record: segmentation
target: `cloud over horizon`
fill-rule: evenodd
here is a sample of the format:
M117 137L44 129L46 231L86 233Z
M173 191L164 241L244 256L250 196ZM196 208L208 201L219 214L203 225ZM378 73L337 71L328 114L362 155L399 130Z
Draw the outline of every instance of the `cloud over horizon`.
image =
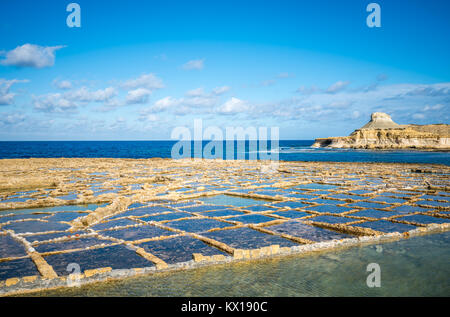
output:
M50 67L54 65L55 61L55 52L60 49L66 47L62 45L54 46L50 46L46 47L32 44L25 44L21 46L18 46L14 49L4 53L5 59L1 60L0 64L7 66L26 67L39 68Z

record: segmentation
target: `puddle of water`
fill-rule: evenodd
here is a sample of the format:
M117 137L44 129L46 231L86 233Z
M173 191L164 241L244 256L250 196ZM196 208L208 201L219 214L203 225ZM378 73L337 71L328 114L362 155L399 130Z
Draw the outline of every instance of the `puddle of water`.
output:
M338 187L339 186L325 184L311 183L307 184L302 184L294 187L292 188L299 189L337 189Z
M30 197L16 197L12 198L8 198L0 201L1 203L5 203L20 202L24 202L30 199L33 199Z
M319 212L338 213L348 212L349 211L353 209L351 208L341 206L329 205L319 205L317 206L313 206L305 208L306 211L310 211L310 210Z
M278 244L281 247L298 245L292 241L268 234L262 233L258 231L248 228L240 228L236 229L233 229L210 232L203 234L205 236L216 240L224 243L234 248L245 249L251 249Z
M192 217L192 215L188 213L184 212L170 212L172 213L158 215L145 217L139 219L143 221L158 221L173 220L188 217Z
M290 210L286 211L279 211L271 213L272 214L274 214L288 218L293 218L291 219L297 218L301 218L307 216L311 216L311 214L304 212L297 211L293 210Z
M56 198L66 200L73 200L77 199L77 194L75 193L70 193L70 194L54 197Z
M266 204L269 202L267 200L255 199L241 197L237 196L229 195L215 195L217 196L202 197L198 198L198 200L204 202L202 203L208 204L227 205L237 207L242 207L254 205L261 205Z
M100 233L103 237L111 237L128 241L132 241L163 236L168 236L173 235L176 233L166 230L150 225L142 225L142 226L124 229L118 230L112 230Z
M342 201L327 199L321 198L317 198L309 201L312 202L320 204L335 205L344 203Z
M333 216L323 215L325 216L318 216L311 218L308 219L308 221L319 222L321 222L333 224L343 224L355 221L354 219L347 218L343 217L339 217Z
M150 206L148 207L144 207L128 210L124 212L109 218L110 219L114 219L123 217L134 216L138 216L136 217L150 215L167 212L174 212L174 209L166 208L168 207L156 206Z
M310 200L308 199L316 198L317 196L309 194L302 194L294 192L293 192L283 195L286 197L290 197L304 200L306 199Z
M370 199L367 201L379 202L394 203L405 203L406 201L407 200L397 198L387 197L377 197Z
M83 248L90 247L90 246L99 245L103 243L107 244L111 244L113 242L105 240L101 240L95 237L85 237L77 239L60 242L50 243L45 243L34 247L37 251L42 253L49 252L68 250Z
M207 212L204 212L200 213L204 216L211 217L221 217L226 216L241 215L244 213L242 212L237 210L231 209L226 209L222 210L219 210Z
M434 207L438 206L445 207L450 207L450 203L441 202L435 201L428 201L422 200L424 201L417 201L416 204L423 206L430 206Z
M351 190L353 191L349 191L349 193L357 195L368 194L372 193L372 191L366 190Z
M294 208L303 208L307 206L303 203L298 201L287 201L285 202L275 203L271 205L272 207L277 208L285 207Z
M267 222L275 220L275 218L270 217L262 215L256 214L248 214L240 216L226 219L228 220L238 221L246 224L255 224Z
M26 258L22 259L18 259L4 262L0 262L0 280L7 280L5 279L21 276L25 276L40 275L36 268L35 264L33 262L30 258Z
M114 269L125 269L132 268L149 267L153 266L153 263L137 255L135 251L128 249L122 245L113 246L90 250L86 250L61 254L46 256L45 259L53 268L58 275L63 276L68 275L73 272L67 272L67 266L71 263L75 263L79 264L82 272L89 269L94 269L104 267L110 267Z
M32 220L32 221L17 222L8 224L3 227L3 229L12 230L16 233L29 233L27 232L33 233L51 231L61 231L69 229L70 227L69 225L57 222L52 222L36 221Z
M327 241L337 239L351 238L352 236L346 234L340 233L330 230L309 225L296 221L289 221L282 224L270 226L266 227L266 229L279 233L286 233L298 237L318 242Z
M0 224L3 223L5 223L9 221L16 221L26 219L42 219L42 218L50 216L52 214L26 214L24 215L13 215L0 217Z
M242 209L244 209L249 211L256 212L267 211L274 210L274 209L268 206L262 205L256 205L254 206L249 206Z
M44 241L58 238L65 237L69 238L70 237L74 238L80 235L88 233L87 231L80 231L70 232L62 231L64 232L47 233L41 234L37 234L29 235L25 236L26 240L32 243Z
M329 195L330 198L342 199L346 199L359 200L367 199L367 197L355 195L339 194Z
M428 215L424 215L418 214L416 215L405 216L397 218L396 219L396 220L413 222L423 224L429 224L436 223L440 224L445 223L449 223L450 219L445 218L433 217Z
M131 209L145 206L148 204L138 203L134 203L130 205L129 204L128 209Z
M392 208L392 211L398 213L402 214L405 213L422 212L426 212L430 210L425 208L414 206L407 205L403 205L401 206L400 206Z
M118 226L124 226L135 225L138 223L134 221L126 218L123 219L113 220L106 222L96 224L91 227L94 230L103 230L112 228Z
M79 217L87 215L86 213L70 212L58 212L52 216L46 219L52 221L64 221L69 222Z
M188 261L192 260L192 253L200 253L206 256L225 254L217 249L202 242L202 241L186 236L180 236L162 240L152 241L136 245L142 247L147 251L162 259L167 263L171 264L175 263Z
M397 213L385 211L376 210L372 209L368 209L366 210L360 211L353 213L349 214L349 216L362 217L366 217L379 219L385 217L389 217L397 215Z
M380 208L382 209L390 207L390 205L381 204L377 203L367 202L359 201L361 202L351 203L346 206L351 207L355 207L372 208Z
M27 256L24 246L18 241L17 241L9 235L0 234L0 258L15 257Z
M40 212L44 212L67 211L92 211L98 208L99 207L103 207L107 205L106 203L100 205L96 204L80 205L66 205L50 207L37 208L19 209L0 210L0 215L13 213L14 214L27 214Z
M201 206L197 206L178 208L187 212L195 212L193 213L200 212L207 212L216 210L220 210L230 208L226 206L212 205L199 205Z
M165 223L166 226L173 228L182 230L188 232L201 232L209 230L215 228L222 228L227 227L232 225L227 223L212 219L190 219L186 220L176 221Z
M353 226L368 228L379 231L387 233L394 232L400 232L400 233L416 229L416 226L406 224L396 223L391 222L386 220L377 220L379 221L367 222L361 223Z

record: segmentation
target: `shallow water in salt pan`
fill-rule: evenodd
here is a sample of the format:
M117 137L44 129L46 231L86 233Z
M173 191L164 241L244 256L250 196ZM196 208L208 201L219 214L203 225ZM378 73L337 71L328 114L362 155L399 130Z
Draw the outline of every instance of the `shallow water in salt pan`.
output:
M447 246L450 242L450 232L423 236L377 245L363 246L306 256L294 256L242 263L236 263L163 274L158 274L65 289L47 291L31 294L35 296L226 296L393 296L450 296L450 250ZM379 263L381 270L381 288L369 288L365 282L369 273L366 270L369 263Z

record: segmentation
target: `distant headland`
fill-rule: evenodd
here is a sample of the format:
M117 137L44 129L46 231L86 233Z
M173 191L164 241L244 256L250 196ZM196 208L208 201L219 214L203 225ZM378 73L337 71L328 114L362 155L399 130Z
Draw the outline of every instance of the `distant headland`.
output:
M450 150L450 125L444 124L416 125L417 124L401 125L394 122L388 114L380 112L376 112L371 114L371 120L364 126L356 130L348 136L342 137L318 138L312 146L317 147L371 149L408 149L441 150Z

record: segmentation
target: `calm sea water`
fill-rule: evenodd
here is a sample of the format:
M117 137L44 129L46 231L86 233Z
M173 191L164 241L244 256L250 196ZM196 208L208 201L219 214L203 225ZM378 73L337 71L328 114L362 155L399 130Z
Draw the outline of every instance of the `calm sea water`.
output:
M450 232L417 237L379 245L369 245L306 256L291 256L266 260L221 265L185 271L181 271L126 279L64 289L46 291L33 294L31 296L218 296L222 297L239 296L408 296L450 296L450 250L448 246L450 242ZM371 263L379 264L381 273L380 277L381 287L369 288L366 282L368 276L367 267Z
M123 158L152 158L157 157L170 158L172 148L176 141L20 141L3 142L0 145L0 158L64 157L100 157ZM392 162L415 163L434 163L450 165L450 152L433 152L408 150L380 151L367 150L311 148L313 140L281 140L278 148L272 150L279 152L279 160L292 161L325 161L348 162ZM240 150L236 141L234 147L235 159L240 152L247 158L251 158L256 154L259 159L265 151L250 151L248 141L244 150ZM226 143L224 142L223 158L226 158ZM192 144L192 153L194 146Z

